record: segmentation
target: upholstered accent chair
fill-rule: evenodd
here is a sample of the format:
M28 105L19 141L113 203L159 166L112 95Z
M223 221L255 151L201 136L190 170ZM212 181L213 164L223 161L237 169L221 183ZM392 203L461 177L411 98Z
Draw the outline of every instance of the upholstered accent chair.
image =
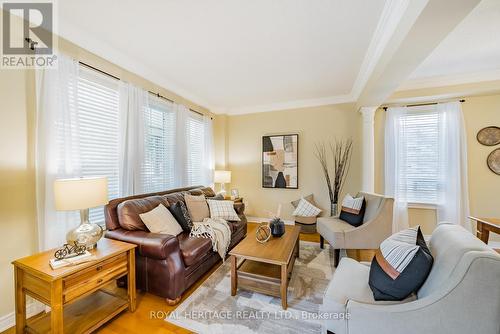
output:
M317 230L320 235L320 247L323 248L325 239L334 250L334 266L338 265L340 249L377 249L380 245L380 243L392 234L393 210L393 198L388 197L378 194L359 192L356 197L364 196L366 203L365 215L361 226L355 227L341 220L337 217L319 217L317 220Z
M343 257L326 290L320 312L342 315L324 321L327 330L336 334L394 334L449 333L458 334L481 333L495 334L500 333L500 255L461 226L447 223L440 223L432 234L429 247L434 258L434 263L430 273L422 287L418 290L416 295L399 302L375 301L369 285L369 264L360 263L350 258Z

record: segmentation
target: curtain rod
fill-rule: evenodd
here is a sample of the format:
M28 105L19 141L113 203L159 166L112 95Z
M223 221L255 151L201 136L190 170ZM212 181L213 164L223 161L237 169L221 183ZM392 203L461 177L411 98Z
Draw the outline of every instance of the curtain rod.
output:
M444 101L440 102L433 102L417 104L412 104L404 105L401 107L414 107L421 106L436 105L440 103L453 102L451 101ZM461 103L462 103L466 101L465 99L461 99L457 101ZM385 106L383 108L386 112L388 108L389 107Z
M98 72L105 75L117 80L121 80L120 78L102 70L79 60L79 64L89 68ZM150 91L148 91L149 93L158 97L158 98L162 98L170 102L175 103L173 100L154 92ZM202 116L204 116L204 114L198 111L189 108L189 110ZM212 117L209 118L213 119Z

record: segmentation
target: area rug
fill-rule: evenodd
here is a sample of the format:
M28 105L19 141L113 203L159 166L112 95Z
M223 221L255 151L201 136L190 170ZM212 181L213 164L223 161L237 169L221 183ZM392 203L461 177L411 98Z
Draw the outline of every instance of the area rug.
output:
M195 291L166 318L167 321L198 333L236 333L240 334L255 333L302 333L325 333L321 322L318 318L325 291L334 271L334 261L333 252L326 244L324 249L320 249L319 243L300 241L300 257L296 260L288 290L288 308L285 312L281 306L281 299L254 292L238 289L237 296L230 296L230 260L224 263Z

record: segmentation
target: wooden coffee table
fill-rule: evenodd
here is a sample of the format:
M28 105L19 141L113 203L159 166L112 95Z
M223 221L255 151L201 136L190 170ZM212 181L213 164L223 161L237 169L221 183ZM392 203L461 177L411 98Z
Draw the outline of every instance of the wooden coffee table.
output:
M275 296L281 297L283 309L287 309L287 290L289 281L295 260L299 255L299 243L300 227L296 226L285 226L285 234L279 238L272 237L267 243L259 243L256 239L254 234L249 235L230 251L231 259L231 296L236 295L238 287L245 289Z

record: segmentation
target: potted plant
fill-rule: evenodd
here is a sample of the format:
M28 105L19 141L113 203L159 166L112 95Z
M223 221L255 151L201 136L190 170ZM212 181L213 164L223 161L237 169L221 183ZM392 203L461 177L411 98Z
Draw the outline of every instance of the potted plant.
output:
M315 155L321 165L328 189L330 202L330 216L338 216L338 198L339 194L342 190L343 186L349 170L352 150L353 141L350 138L345 140L339 140L335 139L333 143L329 141L328 145L323 142L316 144ZM328 151L330 152L333 164L332 168L333 174L333 183L330 176L329 157Z

